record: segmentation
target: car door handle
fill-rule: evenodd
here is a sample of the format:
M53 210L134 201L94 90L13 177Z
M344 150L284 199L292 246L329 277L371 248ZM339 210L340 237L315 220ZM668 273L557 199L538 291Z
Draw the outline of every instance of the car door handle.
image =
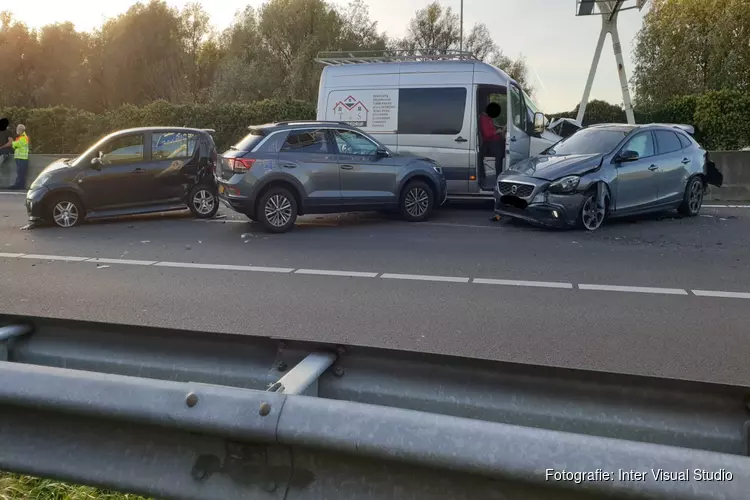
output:
M135 173L142 173L146 172L146 170L142 168L138 167L140 168L136 168L132 171Z
M687 164L690 163L690 159L686 158L684 158L681 163L683 164Z
M282 165L285 168L296 168L296 164L286 163Z
M658 169L658 166L656 165L652 165L648 168L650 171L654 171Z
M455 139L455 142L464 143L464 142L468 142L466 138L465 140L464 138L460 136Z
M516 142L516 137L514 136L513 135L510 139L511 142Z
M341 169L348 170L353 170L354 168L354 166L350 165L343 165L342 164Z

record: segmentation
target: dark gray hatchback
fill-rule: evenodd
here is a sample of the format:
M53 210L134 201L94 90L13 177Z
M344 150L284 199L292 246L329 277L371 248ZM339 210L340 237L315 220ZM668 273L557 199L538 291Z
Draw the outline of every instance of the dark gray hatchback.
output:
M250 127L250 133L222 155L217 174L219 197L230 208L260 222L269 232L280 233L292 229L298 215L318 213L333 213L376 210L398 210L404 219L415 222L427 220L436 205L442 204L447 196L446 182L439 165L431 159L395 154L369 135L347 124L336 122L298 122L277 123Z

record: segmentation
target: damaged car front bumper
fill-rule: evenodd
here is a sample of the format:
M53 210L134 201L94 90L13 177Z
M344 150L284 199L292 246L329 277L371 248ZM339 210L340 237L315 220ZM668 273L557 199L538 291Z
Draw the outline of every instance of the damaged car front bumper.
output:
M549 227L564 228L576 226L579 215L586 198L583 193L557 194L543 192L535 195L533 199L529 201L512 195L499 195L495 197L495 214L502 216L524 220L531 223Z

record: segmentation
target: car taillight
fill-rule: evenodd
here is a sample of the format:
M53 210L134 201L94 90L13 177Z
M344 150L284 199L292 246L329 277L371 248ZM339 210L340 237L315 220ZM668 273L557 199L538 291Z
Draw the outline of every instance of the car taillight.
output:
M229 164L233 172L238 173L242 173L246 172L251 169L256 160L255 159L241 158L233 158L229 160Z

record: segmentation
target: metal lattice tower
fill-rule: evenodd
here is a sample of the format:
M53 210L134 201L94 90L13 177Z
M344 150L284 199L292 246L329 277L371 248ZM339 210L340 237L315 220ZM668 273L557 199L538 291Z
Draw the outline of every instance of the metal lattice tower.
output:
M577 118L578 123L582 124L603 47L607 34L611 34L614 53L618 68L624 106L628 123L635 124L635 120L622 51L617 25L617 20L621 11L635 9L641 10L646 4L647 0L605 0L576 0L576 16L601 15L602 25L585 89L579 108Z

